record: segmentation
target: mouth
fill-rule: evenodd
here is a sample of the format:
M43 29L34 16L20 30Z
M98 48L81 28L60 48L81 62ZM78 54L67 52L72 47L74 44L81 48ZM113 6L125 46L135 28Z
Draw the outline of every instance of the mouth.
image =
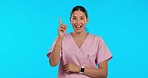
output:
M84 26L80 25L82 26L75 25L75 27L78 31L79 30Z

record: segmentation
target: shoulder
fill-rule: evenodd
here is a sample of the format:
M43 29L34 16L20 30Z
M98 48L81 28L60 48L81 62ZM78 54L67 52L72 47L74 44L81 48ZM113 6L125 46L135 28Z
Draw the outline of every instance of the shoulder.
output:
M89 34L90 38L97 39L98 40L102 39L101 36L98 36L93 34Z

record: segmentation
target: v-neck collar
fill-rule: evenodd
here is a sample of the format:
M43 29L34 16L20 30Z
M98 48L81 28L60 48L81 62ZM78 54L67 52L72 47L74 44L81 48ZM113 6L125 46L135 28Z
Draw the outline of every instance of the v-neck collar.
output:
M83 42L79 48L75 41L72 35L72 33L70 33L70 35L75 46L79 49L83 48L83 47L86 43L88 39L89 35L89 32L88 34L84 41Z

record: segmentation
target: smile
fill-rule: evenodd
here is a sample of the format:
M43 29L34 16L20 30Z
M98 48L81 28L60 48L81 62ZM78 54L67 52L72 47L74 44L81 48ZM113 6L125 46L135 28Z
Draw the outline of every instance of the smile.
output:
M78 30L82 28L82 26L76 26L75 24L75 28Z

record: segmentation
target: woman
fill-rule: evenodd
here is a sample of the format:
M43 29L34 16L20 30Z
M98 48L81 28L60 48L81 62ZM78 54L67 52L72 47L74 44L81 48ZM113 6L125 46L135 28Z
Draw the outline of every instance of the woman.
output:
M70 21L74 30L74 32L69 34L66 34L67 25L66 27L65 23L64 25L60 19L60 25L58 29L58 36L47 55L49 57L49 61L51 66L56 66L60 61L58 76L58 78L98 78L105 78L107 77L108 69L108 61L112 56L110 52L104 42L101 37L90 34L85 31L85 27L88 21L88 17L87 12L85 8L81 6L75 6L72 10L71 14Z

